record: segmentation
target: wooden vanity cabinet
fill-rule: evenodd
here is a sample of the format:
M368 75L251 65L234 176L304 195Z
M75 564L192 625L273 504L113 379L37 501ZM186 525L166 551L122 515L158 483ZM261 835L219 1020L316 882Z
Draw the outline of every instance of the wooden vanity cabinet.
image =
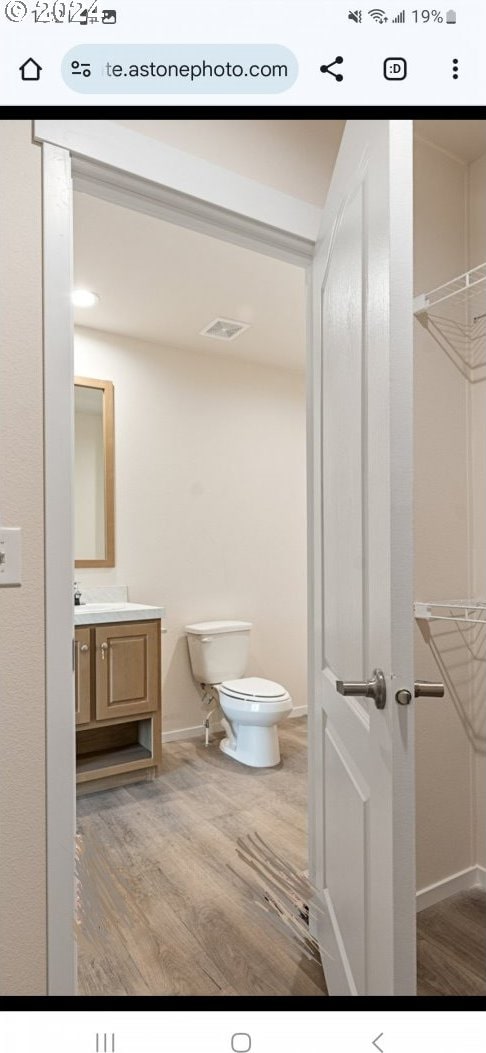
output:
M155 711L159 704L160 661L159 656L160 625L154 621L97 626L94 632L95 648L96 718L101 720Z
M76 765L78 789L89 783L85 788L89 792L141 778L153 778L160 763L161 742L161 620L76 626L75 636Z

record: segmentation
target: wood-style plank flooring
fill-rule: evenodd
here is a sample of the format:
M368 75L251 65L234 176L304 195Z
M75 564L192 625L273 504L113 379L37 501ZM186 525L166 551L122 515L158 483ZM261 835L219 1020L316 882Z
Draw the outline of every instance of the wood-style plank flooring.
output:
M417 914L417 936L418 994L423 995L482 995L486 995L486 892L479 888L466 892L459 893Z
M85 995L326 995L325 982L320 968L299 954L293 942L264 922L232 868L236 865L236 838L257 832L275 851L301 871L306 868L307 767L305 718L288 721L280 730L282 765L277 768L251 771L221 754L215 740L207 750L199 740L164 745L162 773L157 780L102 792L78 799L79 859L79 993ZM419 994L486 994L486 894L473 892L421 912L418 919Z
M78 870L80 881L79 992L86 995L156 994L161 995L320 995L326 992L321 968L299 957L290 941L263 922L240 881L228 868L237 865L236 838L257 832L271 847L300 870L306 868L306 776L305 719L289 720L280 733L282 765L274 769L251 770L224 756L214 741L207 750L199 740L164 744L161 776L155 780L78 799L78 827L82 844Z

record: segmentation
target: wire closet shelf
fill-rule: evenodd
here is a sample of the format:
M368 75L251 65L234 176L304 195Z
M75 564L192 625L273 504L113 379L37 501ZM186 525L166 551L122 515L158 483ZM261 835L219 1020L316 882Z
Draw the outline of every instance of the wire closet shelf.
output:
M462 600L453 603L447 602L414 602L414 615L417 620L428 621L444 621L471 624L486 624L486 602L477 600L471 601Z
M415 298L414 305L414 313L416 317L469 380L483 379L486 374L486 262L477 267L430 291Z

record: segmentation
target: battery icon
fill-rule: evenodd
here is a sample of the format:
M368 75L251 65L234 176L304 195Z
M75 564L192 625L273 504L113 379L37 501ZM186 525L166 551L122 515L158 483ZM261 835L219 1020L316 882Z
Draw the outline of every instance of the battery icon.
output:
M446 23L449 24L456 24L457 19L456 15L456 11L452 10L447 11L446 16Z

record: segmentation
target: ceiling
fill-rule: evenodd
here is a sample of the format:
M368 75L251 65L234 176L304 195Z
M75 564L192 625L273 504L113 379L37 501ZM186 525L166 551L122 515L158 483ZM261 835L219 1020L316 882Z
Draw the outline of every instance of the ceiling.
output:
M415 134L441 148L465 162L470 163L486 152L486 120L419 120L414 122Z
M97 291L101 300L94 308L75 311L75 323L173 348L215 354L224 354L294 370L304 369L305 299L303 270L231 244L77 193L75 197L75 285ZM325 199L345 121L138 121L118 122L225 166L318 205ZM486 121L415 121L415 134L468 164L486 151ZM200 334L200 330L218 316L250 324L250 328L234 341L226 343Z
M305 340L305 281L303 269L233 245L76 192L74 210L75 286L94 290L101 298L94 308L74 310L76 324L140 339L176 349L222 354L294 370L303 369ZM200 335L200 330L220 316L250 324L250 328L234 341L227 342Z

